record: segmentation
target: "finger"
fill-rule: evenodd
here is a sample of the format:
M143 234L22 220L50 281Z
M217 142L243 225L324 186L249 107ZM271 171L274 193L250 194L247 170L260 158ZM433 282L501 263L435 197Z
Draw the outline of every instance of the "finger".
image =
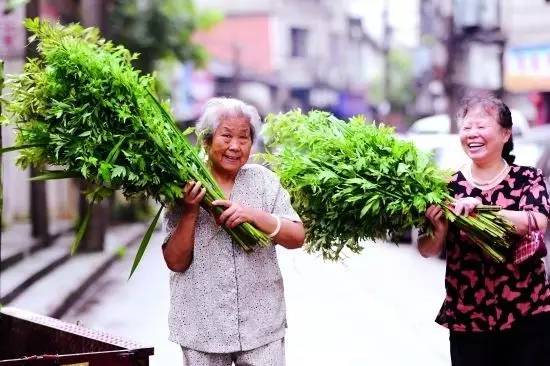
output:
M464 211L465 211L465 215L467 216L471 215L474 211L476 206L478 205L474 204L468 204L470 205L466 205Z
M212 203L212 205L216 206L229 207L232 205L232 202L228 200L214 200Z
M206 193L206 189L204 188L201 189L201 190L195 198L193 198L192 202L195 204L200 203L204 197Z
M224 224L229 217L236 211L237 207L234 205L226 209L219 217L220 222L223 224Z
M196 182L189 193L189 195L193 198L198 195L202 187L200 182Z
M453 212L457 215L461 215L462 209L463 211L463 206L461 202L455 202L453 209Z
M229 216L225 222L225 225L230 228L232 228L236 226L235 222L236 223L238 221L240 217L238 213L236 212L235 212L230 216Z
M431 219L431 218L433 215L434 207L432 206L430 206L426 211L425 215L426 217Z
M195 182L187 182L184 187L183 190L186 195L192 187L194 183Z
M232 222L230 228L232 228L232 229L245 222L247 220L243 219L245 218L239 217L237 219Z

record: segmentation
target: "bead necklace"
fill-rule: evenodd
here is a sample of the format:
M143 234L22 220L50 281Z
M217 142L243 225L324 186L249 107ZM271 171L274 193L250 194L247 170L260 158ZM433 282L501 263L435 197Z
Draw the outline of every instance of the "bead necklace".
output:
M469 164L469 168L467 172L468 173L468 177L471 183L478 188L483 190L492 188L502 181L509 171L510 166L503 158L502 160L504 166L502 170L489 180L484 182L479 182L474 179L472 171L472 163Z

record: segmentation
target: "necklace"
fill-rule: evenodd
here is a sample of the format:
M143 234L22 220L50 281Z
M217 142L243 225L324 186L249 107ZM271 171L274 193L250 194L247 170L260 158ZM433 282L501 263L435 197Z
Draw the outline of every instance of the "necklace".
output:
M469 164L468 174L471 182L476 186L479 188L487 189L488 188L494 186L502 180L508 173L509 167L509 165L503 158L502 161L504 165L503 169L492 178L490 180L483 182L477 182L473 176L472 169L472 163Z

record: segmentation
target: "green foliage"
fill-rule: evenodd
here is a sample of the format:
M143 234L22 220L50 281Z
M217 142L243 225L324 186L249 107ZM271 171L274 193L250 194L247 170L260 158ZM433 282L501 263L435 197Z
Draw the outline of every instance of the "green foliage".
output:
M35 19L24 23L39 41L38 48L42 58L28 60L22 74L11 77L6 84L12 95L7 108L10 113L10 120L17 128L16 146L23 147L17 163L22 167L48 165L60 166L62 170L46 173L44 177L80 176L93 187L88 194L90 200L97 201L120 189L126 197L141 195L153 198L164 205L169 205L182 196L181 187L189 180L201 181L207 192L204 202L209 208L212 201L223 197L223 193L198 155L198 148L191 145L168 113L167 103L160 103L152 93L153 78L149 75L142 75L132 67L131 62L136 56L123 47L102 39L95 28L84 29L79 25L62 26ZM258 243L267 245L267 237L247 223L227 232L246 250Z
M392 129L382 125L366 124L364 118L356 117L345 123L325 112L313 111L305 115L296 110L277 116L269 116L266 130L270 143L283 147L279 154L266 156L293 198L293 203L302 218L307 229L307 250L320 251L325 258L336 259L343 248L347 247L354 252L361 251L359 240L385 238L388 233L402 233L411 227L424 224L423 213L429 204L440 204L445 200L447 193L445 180L427 155L417 150L412 143L399 141L394 137Z
M397 110L404 111L405 107L413 102L415 97L413 85L414 78L413 75L413 60L406 52L394 49L390 51L388 55L389 59L389 82L387 94L388 101L391 105L393 110ZM374 84L370 89L369 97L375 102L380 104L384 99L383 91L384 79L381 77L376 80Z
M269 146L278 150L277 154L264 154L264 158L279 176L283 185L291 194L293 205L303 219L307 236L306 249L311 252L321 252L324 258L338 259L342 250L347 247L353 252L359 252L362 248L359 242L365 239L384 239L398 236L413 227L424 227L428 224L423 212L432 204L444 206L447 215L459 228L475 233L483 245L504 237L511 229L502 229L493 212L484 212L474 217L462 218L452 214L445 174L437 168L429 155L420 151L410 142L398 140L391 128L366 122L362 117L355 117L346 122L337 119L329 113L314 110L306 115L297 110L288 113L268 116L265 128Z
M141 54L140 58L134 61L136 66L145 72L152 72L156 61L166 58L174 58L182 62L191 61L202 67L207 61L207 54L203 47L192 42L192 34L198 30L208 29L222 19L221 13L214 11L199 11L194 5L192 0L152 0L147 2L136 0L116 0L113 5L113 10L109 17L110 25L110 36L115 42L120 43L132 51Z

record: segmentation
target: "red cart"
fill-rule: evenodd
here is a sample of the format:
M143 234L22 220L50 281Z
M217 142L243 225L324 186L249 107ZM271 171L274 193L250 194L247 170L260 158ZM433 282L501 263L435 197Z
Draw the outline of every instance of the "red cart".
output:
M130 341L101 332L92 330L66 322L14 308L5 307L0 310L0 366L42 365L75 366L149 366L149 356L153 355L154 351L153 347L146 347Z

